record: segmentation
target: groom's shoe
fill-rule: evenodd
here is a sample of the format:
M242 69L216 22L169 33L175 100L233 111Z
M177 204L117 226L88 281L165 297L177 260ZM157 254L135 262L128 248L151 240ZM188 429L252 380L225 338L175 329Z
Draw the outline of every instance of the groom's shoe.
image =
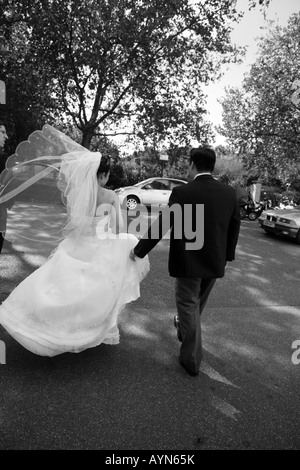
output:
M182 342L182 336L180 331L179 318L176 314L174 317L174 325L177 331L177 336L179 341Z
M194 377L198 376L199 375L199 371L195 372L196 371L192 371L189 369L187 367L181 359L179 356L179 362L181 366L185 369L188 374Z

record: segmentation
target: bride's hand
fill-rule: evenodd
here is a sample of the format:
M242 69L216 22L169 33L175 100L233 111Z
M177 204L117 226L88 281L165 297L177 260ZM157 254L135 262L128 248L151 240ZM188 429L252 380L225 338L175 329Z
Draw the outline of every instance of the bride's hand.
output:
M135 254L133 248L130 252L129 256L132 261L135 261L137 256Z

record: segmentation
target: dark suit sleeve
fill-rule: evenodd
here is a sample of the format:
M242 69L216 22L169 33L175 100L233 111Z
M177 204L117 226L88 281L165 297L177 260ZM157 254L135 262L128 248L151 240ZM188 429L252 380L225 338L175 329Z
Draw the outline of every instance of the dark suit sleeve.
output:
M240 227L240 215L239 208L237 202L235 204L234 210L228 227L227 240L227 246L226 261L233 261L235 258L235 251L238 240L239 233Z
M169 199L168 206L164 207L157 218L142 238L138 243L134 249L134 252L138 257L143 258L152 250L163 237L172 226L173 224L173 216L171 216L170 209L172 205L176 203L177 199L176 194L176 188L174 188Z

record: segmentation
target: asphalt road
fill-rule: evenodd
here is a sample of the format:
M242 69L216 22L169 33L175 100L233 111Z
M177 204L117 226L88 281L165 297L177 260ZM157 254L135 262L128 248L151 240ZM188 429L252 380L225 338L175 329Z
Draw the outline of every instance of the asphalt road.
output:
M300 449L300 364L292 363L293 342L300 339L300 247L291 241L267 237L256 222L243 221L235 262L228 264L226 276L217 281L202 318L204 355L199 377L190 377L178 364L179 345L173 325L173 316L175 312L174 281L167 273L168 239L162 240L150 254L151 271L141 285L141 298L126 307L121 319L121 343L116 346L102 345L78 354L65 354L52 358L36 356L23 348L0 327L0 339L6 343L6 364L1 365L0 428L0 449L62 449L119 451L124 450L173 450L192 453L206 449L213 450ZM1 301L5 298L16 284L38 266L42 259L5 248L0 257L1 281Z

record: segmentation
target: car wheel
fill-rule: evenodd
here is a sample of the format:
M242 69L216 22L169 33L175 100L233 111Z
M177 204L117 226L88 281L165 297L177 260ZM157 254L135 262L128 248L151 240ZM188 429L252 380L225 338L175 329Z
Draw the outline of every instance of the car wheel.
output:
M254 221L257 219L257 214L253 212L250 212L248 216L249 220Z
M128 196L126 199L126 206L127 210L135 210L140 201L139 200L137 197L133 196Z
M299 229L297 234L296 237L296 243L300 245L300 229Z

